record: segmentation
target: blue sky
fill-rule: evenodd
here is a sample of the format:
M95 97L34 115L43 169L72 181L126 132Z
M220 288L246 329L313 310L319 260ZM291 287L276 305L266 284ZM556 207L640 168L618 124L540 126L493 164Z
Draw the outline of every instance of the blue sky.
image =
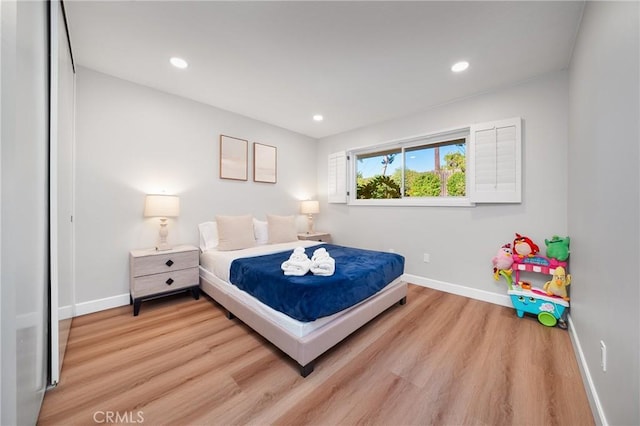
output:
M419 172L430 171L434 169L434 161L433 148L429 149L424 149L407 152L407 168ZM357 171L362 173L362 177L366 178L378 175L382 172L383 165L381 163L382 157L373 157L357 161ZM459 152L464 153L464 147L460 147L453 145L440 147L441 168L445 165L444 156L451 152ZM386 175L389 176L393 174L395 170L402 167L402 162L401 155L398 154L393 163L387 167Z

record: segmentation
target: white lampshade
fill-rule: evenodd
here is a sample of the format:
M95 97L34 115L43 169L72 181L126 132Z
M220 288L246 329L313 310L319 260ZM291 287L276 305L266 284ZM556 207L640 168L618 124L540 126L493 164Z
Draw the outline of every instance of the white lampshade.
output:
M179 197L172 195L147 195L145 199L144 217L175 217L179 216L180 208Z
M308 200L306 201L302 201L301 204L301 213L304 214L315 214L319 213L319 202L314 200Z

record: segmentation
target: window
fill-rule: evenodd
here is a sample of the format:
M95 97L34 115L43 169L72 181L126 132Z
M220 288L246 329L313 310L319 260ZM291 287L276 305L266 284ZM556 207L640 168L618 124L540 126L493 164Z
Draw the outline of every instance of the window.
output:
M404 174L404 189L403 193L405 197L464 197L466 193L466 178L465 174L466 166L466 138L461 138L438 143L417 146L405 149Z
M476 124L465 128L405 139L376 146L332 154L329 159L329 202L348 202L353 205L427 205L470 206L480 202L503 203L520 203L521 196L521 118Z
M388 150L356 155L356 199L386 199L401 198L402 190L402 171L401 160L402 151L398 148Z
M434 197L464 197L466 192L465 163L466 138L459 138L439 142L427 143L419 141L406 147L397 148L369 153L355 154L356 178L356 199L388 199Z
M351 183L349 192L356 195L349 200L351 204L416 205L471 205L466 195L467 178L465 174L466 166L466 148L469 129L463 129L432 135L427 135L403 140L372 149L366 148L350 152L348 157L353 165L355 179Z

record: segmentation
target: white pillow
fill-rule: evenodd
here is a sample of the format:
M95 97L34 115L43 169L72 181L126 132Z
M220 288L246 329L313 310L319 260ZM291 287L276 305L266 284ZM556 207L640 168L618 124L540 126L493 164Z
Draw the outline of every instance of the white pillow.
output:
M252 215L245 215L241 216L216 216L218 232L218 250L223 251L237 250L255 246L255 241L253 221Z
M295 216L285 216L267 215L268 229L268 241L270 244L296 241L298 240L297 231L297 226L295 220Z
M208 221L210 222L205 222L198 225L200 238L200 250L203 252L217 247L218 243L218 234L217 225L215 221Z
M268 221L261 221L254 218L253 220L254 232L255 239L257 245L263 245L268 243Z

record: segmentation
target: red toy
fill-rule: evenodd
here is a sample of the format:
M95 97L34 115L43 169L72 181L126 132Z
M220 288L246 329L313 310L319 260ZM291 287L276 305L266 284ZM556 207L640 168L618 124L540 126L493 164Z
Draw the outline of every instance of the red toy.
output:
M521 257L534 256L539 252L539 247L528 237L515 233L516 237L513 243L513 252Z

